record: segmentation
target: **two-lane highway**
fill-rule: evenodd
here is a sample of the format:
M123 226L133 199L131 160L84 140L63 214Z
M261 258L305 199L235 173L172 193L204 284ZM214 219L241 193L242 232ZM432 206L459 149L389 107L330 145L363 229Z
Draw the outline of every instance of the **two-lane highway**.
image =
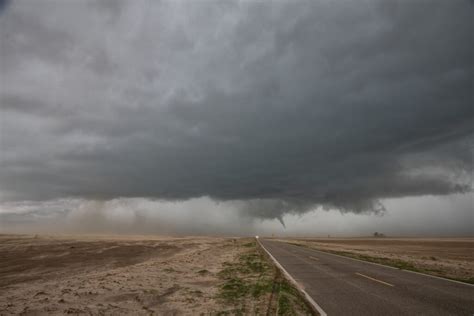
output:
M261 239L260 243L305 290L312 299L329 315L433 315L474 315L474 286L458 282L428 276L394 268L373 264L282 242Z

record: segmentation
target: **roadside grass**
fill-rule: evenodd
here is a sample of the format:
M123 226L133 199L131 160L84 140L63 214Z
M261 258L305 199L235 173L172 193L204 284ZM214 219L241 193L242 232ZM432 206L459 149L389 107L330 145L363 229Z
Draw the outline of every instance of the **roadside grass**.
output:
M276 315L281 315L287 316L292 315L296 315L299 313L296 311L304 311L304 314L309 315L315 315L308 307L301 297L300 293L292 286L289 282L282 278L279 279L278 286L279 289L278 294L278 298L277 302L278 306Z
M317 250L320 251L339 255L361 260L369 262L376 263L383 265L394 267L399 269L412 271L426 274L440 277L453 280L471 284L474 284L474 277L464 278L455 278L447 276L442 270L438 269L423 268L412 263L403 260L384 257L377 257L361 254L354 253L345 251L341 251L324 249L319 248L305 244L292 242L287 242L290 244ZM436 260L436 258L432 256L431 260Z
M313 315L312 311L306 304L296 289L280 276L279 272L258 249L255 241L251 241L237 246L246 248L235 262L224 262L223 268L217 275L223 282L218 293L217 298L225 305L232 309L221 311L216 315Z

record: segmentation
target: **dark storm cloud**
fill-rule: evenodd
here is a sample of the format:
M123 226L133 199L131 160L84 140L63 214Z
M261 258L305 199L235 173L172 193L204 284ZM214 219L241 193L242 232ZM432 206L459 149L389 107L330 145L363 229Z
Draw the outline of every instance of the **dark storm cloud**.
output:
M7 0L0 0L0 13L4 10L9 3L11 1Z
M471 190L474 113L472 104L473 6L467 1L392 1L318 2L314 1L242 2L128 1L124 2L52 1L40 3L20 0L10 4L0 17L1 109L1 149L0 192L4 200L38 199L42 200L69 197L104 199L119 197L148 197L164 199L187 199L206 195L217 200L235 200L244 211L259 217L281 217L286 211L303 212L316 205L357 212L383 210L380 199L405 196L440 195Z

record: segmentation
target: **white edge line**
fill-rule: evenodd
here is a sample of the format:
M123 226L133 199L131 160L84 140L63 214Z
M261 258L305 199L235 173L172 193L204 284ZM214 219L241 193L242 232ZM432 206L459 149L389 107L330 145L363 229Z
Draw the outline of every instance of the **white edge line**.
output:
M393 287L394 287L394 285L384 281L374 278L358 272L355 273L355 274L360 276L371 280L388 286Z
M286 271L283 267L271 254L261 243L257 238L257 241L260 246L269 256L275 264L283 273L286 278L303 294L305 298L321 316L327 316L326 312L316 303L296 280Z
M455 283L472 287L474 287L474 284L467 283L455 280L445 278L437 276L427 274L415 271L403 269L398 268L373 262L367 261L362 260L354 258L348 256L344 256L328 252L315 249L307 246L301 245L292 244L284 241L276 241L278 242L282 242L290 245L302 247L311 250L325 254L327 254L343 258L361 262L375 265L396 270L400 270L411 273L438 279Z

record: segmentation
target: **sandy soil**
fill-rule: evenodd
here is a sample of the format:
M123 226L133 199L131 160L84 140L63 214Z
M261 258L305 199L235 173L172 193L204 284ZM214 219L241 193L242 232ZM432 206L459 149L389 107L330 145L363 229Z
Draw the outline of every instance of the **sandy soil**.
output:
M221 281L217 275L224 262L232 262L243 249L235 246L236 241L232 239L216 238L163 238L157 237L39 236L0 235L0 315L20 314L24 315L85 314L114 315L121 314L146 315L155 313L161 315L190 314L194 315L213 314L226 308L216 297Z
M377 258L386 258L392 260L401 260L409 263L423 272L446 277L474 282L474 238L296 238L284 240L304 244L308 246L323 250L345 252Z

